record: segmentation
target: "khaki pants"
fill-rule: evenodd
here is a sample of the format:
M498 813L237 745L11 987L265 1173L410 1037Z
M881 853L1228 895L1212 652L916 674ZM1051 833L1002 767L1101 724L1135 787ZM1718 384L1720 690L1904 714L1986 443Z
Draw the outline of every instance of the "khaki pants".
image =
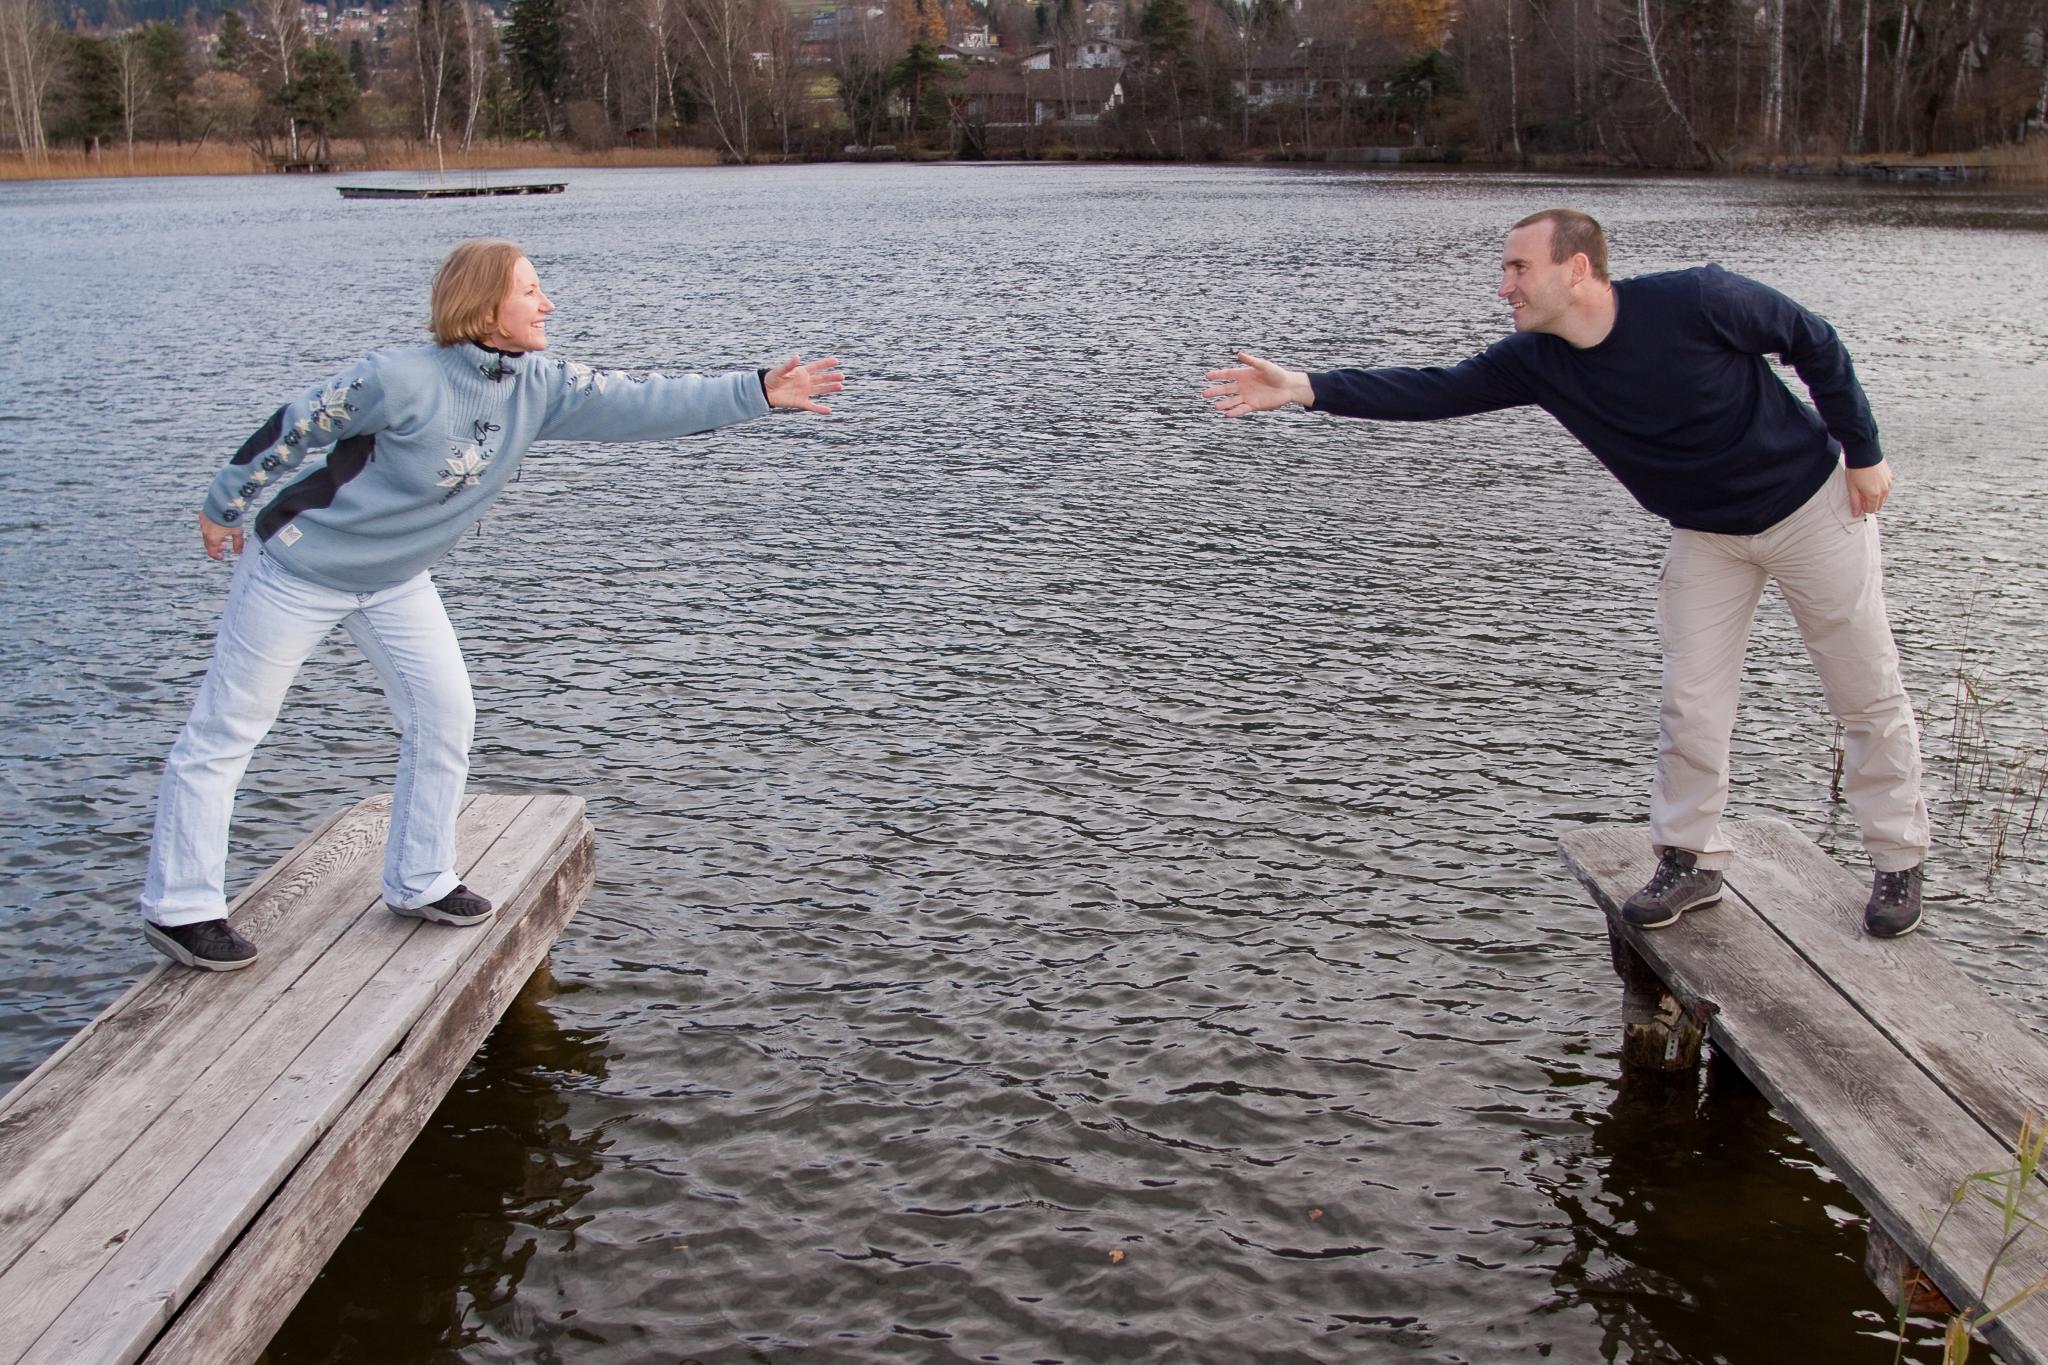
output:
M1765 582L1774 579L1788 604L1820 677L1827 703L1844 728L1843 791L1858 820L1866 853L1877 871L1900 871L1920 864L1928 850L1930 822L1920 789L1921 767L1916 723L1904 688L1883 601L1879 537L1875 519L1851 517L1844 473L1839 469L1803 507L1759 535L1741 536L1674 530L1659 587L1659 627L1664 659L1657 771L1651 799L1651 835L1655 845L1695 852L1701 868L1725 868L1732 848L1718 828L1729 792L1729 750L1746 644Z

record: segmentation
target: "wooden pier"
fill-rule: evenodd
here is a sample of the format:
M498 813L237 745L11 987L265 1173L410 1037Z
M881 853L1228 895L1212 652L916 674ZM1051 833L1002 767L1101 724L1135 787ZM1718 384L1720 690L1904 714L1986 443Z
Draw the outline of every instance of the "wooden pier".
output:
M338 191L343 198L362 200L413 200L556 194L564 192L567 182L546 182L542 183L414 186L338 186Z
M1984 1275L2001 1250L1997 1211L1973 1199L1951 1214L1930 1246L1929 1234L1960 1184L1973 1173L2008 1169L2023 1117L2048 1113L2048 1046L1953 966L1926 932L1894 940L1873 940L1862 931L1861 910L1869 887L1781 820L1758 820L1729 826L1736 851L1723 901L1653 933L1627 928L1618 919L1621 902L1647 880L1656 860L1642 827L1588 829L1562 840L1564 858L1606 913L1615 967L1624 980L1624 1065L1676 1070L1696 1065L1703 1038L1733 1060L1860 1201L1872 1222L1866 1267L1893 1302L1910 1293L1919 1312L1975 1304ZM2007 1365L2048 1365L2048 1292L1987 1327L1983 1334ZM2036 1233L2006 1254L1988 1300L1992 1304L2048 1273L2048 1238Z
M253 967L223 975L159 965L0 1102L0 1362L82 1365L137 1361L229 1365L256 1359L566 923L594 877L594 836L578 797L479 795L467 799L458 822L462 879L501 906L489 924L462 929L397 917L384 908L378 886L389 801L374 799L338 813L251 886L230 913L262 951Z

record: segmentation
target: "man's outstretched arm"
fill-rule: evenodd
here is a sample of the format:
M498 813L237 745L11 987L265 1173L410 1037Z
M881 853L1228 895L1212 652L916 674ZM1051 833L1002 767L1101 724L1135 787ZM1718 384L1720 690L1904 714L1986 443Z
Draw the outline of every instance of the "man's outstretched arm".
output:
M1308 408L1314 406L1315 394L1307 373L1287 369L1247 352L1237 352L1239 366L1208 371L1205 376L1211 386L1202 390L1202 397L1212 400L1214 407L1226 416L1240 417L1293 404Z
M1533 402L1535 397L1514 376L1513 370L1488 351L1452 367L1344 369L1313 373L1290 370L1251 354L1239 352L1240 366L1206 372L1211 385L1202 392L1226 416L1238 417L1295 404L1341 416L1400 421L1421 421L1476 414Z

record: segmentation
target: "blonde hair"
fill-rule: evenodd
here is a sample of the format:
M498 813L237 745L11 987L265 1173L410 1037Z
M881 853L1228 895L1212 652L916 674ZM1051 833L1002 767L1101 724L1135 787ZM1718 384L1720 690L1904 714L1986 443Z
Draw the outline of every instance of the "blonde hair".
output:
M444 346L482 341L496 330L498 309L509 291L515 266L525 253L514 243L503 239L479 238L462 241L449 253L436 272L432 285L430 327L437 343Z
M1551 208L1529 215L1513 226L1517 229L1548 221L1553 228L1552 261L1558 264L1568 262L1574 255L1582 253L1587 256L1592 275L1600 281L1608 280L1608 251L1604 232L1599 223L1584 212L1567 208Z

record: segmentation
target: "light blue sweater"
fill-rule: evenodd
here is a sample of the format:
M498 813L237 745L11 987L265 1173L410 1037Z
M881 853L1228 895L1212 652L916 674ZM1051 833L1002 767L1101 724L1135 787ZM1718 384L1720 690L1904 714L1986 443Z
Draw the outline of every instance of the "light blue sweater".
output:
M529 445L536 440L632 441L665 439L703 432L763 415L769 410L761 377L753 372L704 377L600 371L538 353L510 357L466 343L380 350L281 407L215 477L203 503L204 515L221 526L238 527L252 518L266 554L295 576L344 592L371 592L394 586L431 567L478 521L514 475ZM282 491L259 516L254 509L274 489ZM314 468L301 468L324 449Z

